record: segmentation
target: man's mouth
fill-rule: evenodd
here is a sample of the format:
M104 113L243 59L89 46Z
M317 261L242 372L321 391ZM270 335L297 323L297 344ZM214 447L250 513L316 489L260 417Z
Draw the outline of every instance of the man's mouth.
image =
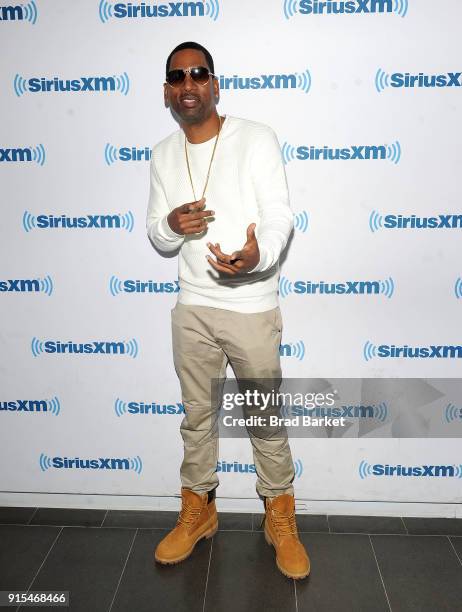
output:
M192 108L199 104L199 100L196 96L190 95L185 95L180 98L180 101L182 105L188 108Z

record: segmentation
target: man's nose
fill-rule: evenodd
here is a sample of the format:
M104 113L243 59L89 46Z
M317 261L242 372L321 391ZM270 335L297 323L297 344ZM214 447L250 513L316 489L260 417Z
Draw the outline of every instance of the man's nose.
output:
M184 89L190 90L191 89L195 86L194 80L192 78L189 72L188 71L185 75L185 79L183 85Z

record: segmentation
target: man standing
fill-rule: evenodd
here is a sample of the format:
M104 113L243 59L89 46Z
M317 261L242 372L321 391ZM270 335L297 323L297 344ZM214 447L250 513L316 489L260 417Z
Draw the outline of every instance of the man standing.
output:
M287 184L278 141L272 129L260 123L217 114L219 90L211 54L198 43L186 42L176 47L167 58L163 99L181 128L155 146L152 151L150 193L147 216L147 233L153 244L164 253L179 249L179 300L172 312L172 340L175 369L180 381L185 414L180 428L184 444L184 459L180 468L182 505L176 527L156 546L156 562L167 564L176 563L190 556L198 539L213 536L218 526L214 492L217 486L218 441L215 428L217 405L212 405L211 380L225 378L226 367L229 361L237 379L277 379L281 377L279 348L281 340L282 320L278 302L279 258L293 227L293 214L289 206ZM280 570L289 577L302 578L309 574L310 562L297 532L293 491L294 467L287 437L272 439L251 436L257 476L256 490L265 503L265 539L276 549L276 562Z

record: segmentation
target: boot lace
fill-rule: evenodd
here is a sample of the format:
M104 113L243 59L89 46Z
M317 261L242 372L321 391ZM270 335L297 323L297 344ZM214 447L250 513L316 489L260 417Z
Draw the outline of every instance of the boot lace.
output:
M199 517L201 513L202 507L195 507L190 505L186 502L184 502L177 521L177 525L184 524L187 528L194 523Z
M295 513L289 514L291 515L286 515L276 509L272 509L272 521L278 535L297 535L297 529L296 524Z

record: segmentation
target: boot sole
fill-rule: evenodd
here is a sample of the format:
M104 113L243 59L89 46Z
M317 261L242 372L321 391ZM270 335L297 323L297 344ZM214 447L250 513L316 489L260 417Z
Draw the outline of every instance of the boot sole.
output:
M297 574L289 572L280 565L276 556L276 564L280 572L289 578L296 579L302 579L307 577L310 573L310 569L306 572ZM265 528L264 533L265 541L271 546L275 549L276 548Z
M218 522L204 533L199 536L195 541L192 546L187 552L180 556L172 559L162 559L154 555L157 562L164 565L173 565L178 563L184 560L189 557L192 553L197 543L202 539L208 539L214 536L218 529Z

